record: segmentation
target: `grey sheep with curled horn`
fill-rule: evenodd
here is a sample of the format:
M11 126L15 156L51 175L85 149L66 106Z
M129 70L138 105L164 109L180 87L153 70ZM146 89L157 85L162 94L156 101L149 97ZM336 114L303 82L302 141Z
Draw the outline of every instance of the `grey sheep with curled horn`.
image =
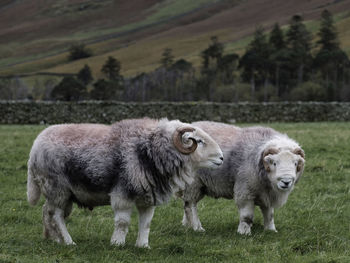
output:
M75 244L67 230L64 219L70 215L73 202L82 207L92 209L97 206L110 205L115 213L114 220L115 228L111 240L112 245L124 245L132 210L135 205L139 214L139 229L136 246L141 247L149 247L148 237L155 206L166 203L175 191L183 190L186 184L190 184L197 169L202 167L215 168L223 164L223 154L217 143L206 133L201 129L176 120L172 121L165 119L157 120L145 118L120 121L110 126L95 124L67 124L50 126L39 134L32 147L28 164L27 198L30 204L35 205L38 201L42 192L46 200L43 209L44 236L57 242L69 245Z
M219 169L211 170L205 168L199 169L193 183L186 186L185 191L178 191L184 202L184 213L182 224L190 227L197 231L204 231L198 216L197 203L205 196L219 198L234 199L239 211L239 223L237 232L246 235L250 235L254 217L255 206L259 206L263 215L265 229L277 232L274 221L274 210L282 206L286 203L291 192L303 173L305 161L305 156L304 152L297 142L273 129L265 127L255 127L241 128L223 123L203 121L192 123L192 125L203 129L216 140L223 151L225 156L225 162Z

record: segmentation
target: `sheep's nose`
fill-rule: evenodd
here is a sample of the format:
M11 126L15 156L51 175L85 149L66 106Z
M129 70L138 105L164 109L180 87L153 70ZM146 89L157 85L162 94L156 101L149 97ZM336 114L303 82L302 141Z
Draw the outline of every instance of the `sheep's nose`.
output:
M222 161L225 159L221 156L219 159Z
M285 186L289 186L290 183L291 185L291 180L289 179L282 179L281 181Z

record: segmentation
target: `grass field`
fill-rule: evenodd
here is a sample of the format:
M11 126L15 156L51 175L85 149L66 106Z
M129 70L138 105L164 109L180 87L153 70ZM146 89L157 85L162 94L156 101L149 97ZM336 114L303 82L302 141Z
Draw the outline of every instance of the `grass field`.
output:
M229 200L217 200L206 198L199 203L199 214L206 233L197 233L181 226L182 204L179 200L172 200L168 205L157 208L151 225L150 242L151 250L134 248L137 235L137 218L134 212L125 247L115 247L108 245L113 229L113 214L110 207L100 207L90 211L79 209L75 206L67 224L71 235L77 245L68 247L42 239L41 208L43 198L39 206L29 207L26 198L26 162L33 139L45 126L0 126L0 201L1 205L0 220L0 262L221 262L350 262L350 123L298 123L296 124L268 124L278 130L285 132L300 143L306 152L306 168L303 176L285 206L275 212L275 222L279 233L263 232L262 217L260 211L256 208L256 217L251 236L245 237L237 234L238 214L233 202Z

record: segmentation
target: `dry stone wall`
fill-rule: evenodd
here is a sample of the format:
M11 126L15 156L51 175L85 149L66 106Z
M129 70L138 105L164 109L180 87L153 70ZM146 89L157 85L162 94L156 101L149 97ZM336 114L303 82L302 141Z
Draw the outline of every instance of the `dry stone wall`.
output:
M153 118L167 117L169 119L179 119L186 122L205 120L220 121L229 123L290 122L336 121L350 121L350 103L344 103L334 102L330 103L322 102L290 102L268 103L227 103L193 102L169 103L165 102L143 103L128 103L108 101L57 102L8 101L0 101L0 124L38 124L75 123L91 122L94 123L111 123L122 119L131 118L138 118L146 116Z

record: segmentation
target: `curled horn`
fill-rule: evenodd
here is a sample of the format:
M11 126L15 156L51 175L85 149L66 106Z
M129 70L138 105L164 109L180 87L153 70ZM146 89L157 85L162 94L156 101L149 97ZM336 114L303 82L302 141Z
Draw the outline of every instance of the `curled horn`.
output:
M304 159L305 159L305 155L304 151L300 148L297 148L291 152L297 155L299 155Z
M301 148L297 148L295 149L291 152L302 157L301 161L300 159L297 166L297 171L299 172L303 170L304 166L305 153L304 152Z
M197 143L195 139L191 138L189 139L193 142L190 146L186 146L183 142L182 137L185 132L192 132L196 129L193 128L187 127L183 128L178 128L174 133L172 138L176 149L181 153L185 154L189 154L195 151L197 147Z
M268 155L273 154L278 154L279 152L279 150L275 148L269 148L265 150L263 154L263 158Z
M268 163L264 160L264 156L265 158L266 156L271 154L275 154L279 153L279 150L275 148L270 148L266 149L263 153L263 154L262 158L264 167L267 172L270 172L270 169Z

